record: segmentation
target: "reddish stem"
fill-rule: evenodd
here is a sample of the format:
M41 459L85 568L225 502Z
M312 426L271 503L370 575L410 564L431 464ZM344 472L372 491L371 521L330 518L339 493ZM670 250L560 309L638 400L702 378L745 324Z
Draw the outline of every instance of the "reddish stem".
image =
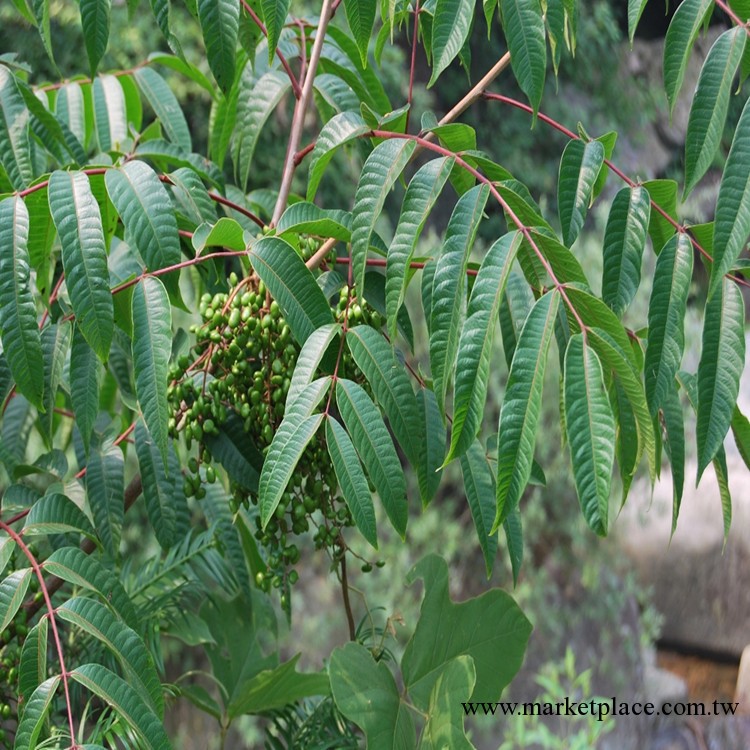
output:
M750 27L749 23L742 20L724 0L715 0L715 4L729 16L737 26L744 27L748 35L750 36Z

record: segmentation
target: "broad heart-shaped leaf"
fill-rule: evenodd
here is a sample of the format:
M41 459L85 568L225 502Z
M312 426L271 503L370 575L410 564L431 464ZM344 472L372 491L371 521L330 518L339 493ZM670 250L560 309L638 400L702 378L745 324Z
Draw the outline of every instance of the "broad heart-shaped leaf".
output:
M451 444L445 464L464 453L473 441L480 428L486 400L494 335L505 288L522 238L520 233L512 232L495 242L485 256L475 281L468 307L467 318L462 331L458 347Z
M343 496L359 531L372 546L377 549L377 533L374 506L366 477L355 448L343 427L334 419L328 416L326 420L326 442L333 467Z
M693 268L693 248L689 237L683 232L672 238L663 249L657 260L648 317L649 329L644 367L646 393L651 413L655 415L665 400L669 389L673 388L674 378L680 367L684 348L684 321Z
M422 230L450 174L454 164L454 158L445 157L431 160L421 167L412 178L406 190L396 231L388 251L386 273L386 305L389 335L395 339L397 325L397 313L403 304L408 280L407 270Z
M340 324L330 323L313 332L307 339L302 347L296 363L287 395L286 403L288 407L293 404L296 398L307 385L311 383L333 340L340 332L341 328Z
M420 446L419 460L416 467L422 507L426 508L435 496L442 476L442 468L446 447L446 428L441 415L434 392L424 386L417 391L417 401L418 415L423 426L423 439Z
M268 55L269 65L271 64L289 11L291 0L261 0L260 4L263 14L263 18L266 27L268 43Z
M115 616L108 607L94 599L85 597L75 597L66 601L55 612L62 619L75 625L104 644L115 656L128 680L138 692L140 696L159 717L163 717L164 705L161 684L152 658L140 636Z
M80 532L95 541L96 535L90 521L74 502L64 495L59 493L51 493L40 498L31 508L24 525L24 535L29 536L40 534L46 535L73 532Z
M94 556L90 556L76 547L63 547L53 552L44 562L42 566L45 572L63 579L77 586L95 592L106 603L133 629L139 629L139 621L132 603L116 575L108 569Z
M457 657L446 664L443 670L436 680L428 702L426 723L420 741L419 750L441 750L446 747L455 750L475 750L474 746L469 740L464 731L464 723L465 713L463 705L471 697L476 679L476 672L472 656L465 655Z
M113 446L106 450L94 449L90 452L86 475L86 490L97 532L106 550L112 557L116 557L118 552L124 515L124 464L122 452L119 447Z
M564 384L565 422L577 491L584 517L594 532L601 536L606 536L608 528L608 508L615 448L615 422L604 385L602 368L595 352L587 343L582 334L575 334L570 338L565 356Z
M30 272L28 246L29 232L29 214L21 197L8 197L0 202L0 329L4 353L18 391L39 409L43 409L44 373L42 350L35 305L30 286Z
M514 354L500 416L498 433L497 504L496 515L492 530L496 530L517 505L530 477L541 410L541 401L548 349L553 335L559 300L558 292L549 292L541 297L535 304L526 320Z
M253 244L249 253L250 261L254 269L281 308L295 338L300 345L304 344L310 334L322 326L334 322L331 308L312 274L293 247L284 240L276 237L264 237Z
M654 206L658 206L676 221L677 217L677 198L678 186L674 180L658 179L642 183L642 187L647 190ZM654 251L658 255L666 243L676 232L676 227L670 222L654 207L651 212L648 231L652 241Z
M98 415L101 385L104 374L104 370L96 354L85 339L77 326L74 331L70 355L70 366L69 371L71 400L76 418L76 425L80 433L86 454L88 453L93 426Z
M583 225L592 195L594 184L603 165L605 150L603 144L595 140L585 143L579 139L569 141L565 148L560 164L558 186L558 208L564 242L569 246L575 242Z
M275 511L291 477L306 447L317 431L323 419L323 414L308 415L303 413L298 415L287 415L274 436L264 462L259 484L258 499L263 527L265 527ZM315 384L307 387L312 388Z
M432 86L441 74L460 52L470 32L475 6L474 0L437 0L434 6L431 41L432 59L432 72L428 87Z
M192 141L189 129L179 102L166 82L156 71L149 67L140 67L134 72L134 76L141 91L147 99L163 128L167 138L189 152L192 152Z
M392 673L384 661L376 662L369 649L358 643L352 642L335 649L331 655L328 670L334 702L341 713L360 727L364 732L369 750L388 750L395 748L402 750L414 750L416 746L415 726L411 711L401 697Z
M99 207L91 189L88 178L83 172L76 173L57 171L51 175L48 188L50 211L60 239L66 284L78 327L89 344L102 361L106 361L109 355L114 327L114 312L109 280L104 232Z
M0 582L0 623L3 631L14 618L22 604L32 576L33 572L31 568L25 568L16 570Z
M171 306L165 288L157 277L144 277L134 288L132 303L133 337L132 350L136 392L145 423L161 455L166 468L167 462L169 408L167 402L167 372L172 340Z
M209 66L219 86L225 94L229 91L234 81L236 62L236 49L238 40L240 3L235 0L197 0L198 13L207 54Z
M13 75L7 67L0 65L0 163L4 168L12 187L17 190L24 188L31 182L34 172L32 164L31 143L29 129L30 113L24 102Z
M491 576L498 545L497 532L490 533L494 520L496 509L495 489L494 478L484 450L479 441L474 441L460 459L461 467L467 499L476 530L479 544L483 554L488 580Z
M407 583L412 584L420 577L424 582L424 597L417 626L405 650L401 665L406 688L413 703L421 710L427 710L431 693L446 664L457 657L467 655L473 658L476 671L476 681L472 695L476 699L495 701L520 668L532 626L521 610L509 595L500 589L492 589L477 597L454 605L449 596L448 567L444 559L433 553L417 563L407 576Z
M412 387L404 368L397 360L391 347L379 332L368 326L356 326L347 332L346 343L357 365L365 376L372 389L375 399L385 411L394 434L410 462L417 464L419 460L421 447L424 440L424 433Z
M138 692L115 673L98 664L91 663L80 666L70 672L70 677L104 701L137 733L144 747L150 750L171 750L171 744L159 719L141 698Z
M723 276L730 271L746 244L750 230L750 100L747 101L738 123L721 182L715 215L713 244L714 258L709 286L709 298L719 290Z
M166 189L152 169L142 161L132 160L119 169L108 170L105 177L107 191L125 227L127 234L143 260L148 271L154 271L180 263L181 257L178 228L173 206ZM178 299L178 276L170 273L163 281L173 299Z
M388 194L411 157L416 145L414 141L401 139L390 139L382 142L372 151L364 164L355 196L353 211L351 259L354 282L361 295L363 290L367 254L375 224L381 212Z
M433 280L430 316L430 363L434 385L434 389L441 412L445 412L445 401L453 375L458 348L458 340L466 312L466 272L469 258L489 194L488 185L477 185L462 195L456 204L446 231L442 252L438 260Z
M363 67L367 65L367 61L368 49L373 27L376 13L376 3L371 0L344 0L344 5L347 19L350 29L359 49Z
M710 50L703 65L691 108L686 136L685 153L685 198L710 167L718 150L726 121L733 81L743 55L746 43L746 31L741 26L736 26L720 36Z
M353 443L381 500L391 522L399 534L404 540L408 514L406 498L406 483L401 465L390 435L378 410L365 391L358 384L346 379L338 379L336 383L336 401L339 411Z
M317 139L312 153L308 176L307 200L312 201L328 164L339 147L358 138L366 133L371 129L364 121L361 115L357 112L346 111L336 115L323 126Z
M546 41L544 21L540 3L536 0L501 0L501 16L506 39L511 56L512 69L521 89L527 96L536 116L543 93L546 70Z
M664 84L668 101L672 113L681 88L689 56L696 38L706 16L713 9L713 0L684 0L679 6L671 21L665 37L663 66L664 74Z
M47 653L49 620L43 617L34 627L30 629L22 647L20 662L18 668L19 679L18 684L18 693L25 703L40 684L44 681L47 674Z
M729 430L737 399L745 357L744 306L742 294L734 282L725 279L720 288L707 303L704 324L702 350L698 373L698 404L696 429L698 452L698 480L708 465L717 455Z
M96 73L99 63L107 48L110 28L111 0L80 0L79 4L84 41L86 47L92 78Z
M646 5L647 0L628 0L628 34L631 46L632 46L636 30L641 17Z
M15 737L15 748L36 748L38 739L45 725L50 707L61 678L58 674L42 682L27 699L22 718L18 726Z
M605 232L603 251L602 298L618 316L622 316L634 298L640 282L642 258L646 241L651 208L649 195L646 189L641 186L624 188L617 193L611 207Z

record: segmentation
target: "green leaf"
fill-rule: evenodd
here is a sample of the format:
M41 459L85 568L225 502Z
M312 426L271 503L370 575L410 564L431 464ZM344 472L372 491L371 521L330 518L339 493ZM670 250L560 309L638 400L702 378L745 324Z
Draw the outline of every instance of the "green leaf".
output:
M541 297L535 304L526 320L515 351L500 415L498 444L497 509L493 532L516 507L530 477L534 451L541 410L541 401L548 348L553 335L559 300L557 292L550 292Z
M26 188L33 178L31 143L29 132L30 113L24 102L13 75L5 66L0 65L0 164L5 170L13 188L19 190Z
M127 118L125 94L118 78L113 75L104 75L96 78L93 85L94 117L98 144L101 151L119 151L125 146L124 142L128 135Z
M326 442L333 467L344 499L360 532L373 547L377 549L377 533L374 507L366 476L351 440L342 426L334 419L329 416L326 420Z
M380 333L369 326L357 326L347 331L346 342L355 361L369 383L376 401L380 404L387 416L394 434L409 460L414 464L418 462L422 443L424 438L416 401L412 387L404 368L397 362L392 349Z
M416 743L414 720L409 709L400 696L394 677L384 661L376 662L368 649L358 643L352 642L335 649L331 655L328 671L334 700L340 712L363 730L367 741L367 747L376 750L395 748L402 750L414 750Z
M503 342L504 355L508 368L510 368L520 332L533 304L534 299L528 284L519 274L513 273L508 280L499 312L499 319Z
M170 750L171 745L161 722L133 688L117 675L101 665L90 663L78 667L70 672L70 677L93 693L114 709L118 715L135 731L148 750Z
M343 421L391 522L398 533L404 540L408 516L408 508L406 498L406 483L401 465L390 435L378 410L365 391L358 384L346 379L338 379L336 383L336 402Z
M227 217L222 217L213 222L205 222L199 225L194 232L191 242L197 254L202 254L207 247L223 247L235 251L246 250L246 244L244 230L241 224L234 219Z
M403 306L408 280L408 268L413 256L418 239L452 170L455 160L449 157L430 160L417 171L411 180L405 194L396 231L388 251L386 273L386 305L389 335L393 339L396 335L398 310Z
M31 0L31 3L37 26L44 48L53 67L56 69L51 40L50 17L50 0Z
M609 168L606 162L612 158L618 135L616 131L610 131L601 136L597 137L595 140L601 143L604 147L604 156L605 162L600 169L593 188L591 203L599 196L606 185L607 178L609 173Z
M26 592L28 588L33 571L29 568L24 568L15 570L0 583L0 630L4 631L13 620L16 614L23 603Z
M171 89L160 75L150 67L141 67L136 70L134 74L138 86L150 104L170 141L175 143L187 151L192 151L192 141L189 129L180 105Z
M148 57L148 62L162 65L178 72L196 83L215 99L219 94L210 80L199 68L178 56L167 54L163 52L153 52ZM171 48L173 42L180 43L172 36ZM180 55L182 53L173 49L176 55ZM158 2L161 0L151 0L151 2Z
M504 292L522 237L520 233L512 232L494 243L483 260L474 284L468 307L467 319L462 330L458 348L451 442L446 464L454 458L463 454L473 442L481 426L486 400L495 329Z
M42 331L41 337L44 363L44 377L45 381L43 402L44 406L43 412L39 418L39 423L43 437L51 449L54 420L54 411L58 389L62 383L63 372L70 345L72 324L64 319L58 323L49 325Z
M583 514L589 526L600 536L606 536L608 528L608 507L615 448L615 423L605 388L601 365L594 351L580 333L570 337L565 357L564 385L565 421L577 491Z
M86 174L57 171L51 175L49 183L49 201L51 214L60 238L66 283L77 324L86 340L102 361L106 361L109 355L114 327L114 312L107 265L107 252L99 207Z
M18 726L15 737L15 748L33 750L37 747L37 742L46 722L47 716L61 678L60 676L53 676L41 683L28 698L25 707L22 718Z
M693 248L689 238L685 233L674 236L663 249L657 260L648 318L649 329L644 368L646 393L651 414L655 415L666 399L668 391L673 388L674 378L680 367L684 348L684 321L693 268Z
M383 208L387 195L410 159L416 145L414 141L401 139L390 139L382 142L373 150L364 165L355 195L353 212L351 258L353 279L358 290L363 290L367 255L374 226Z
M134 288L132 303L133 332L132 349L136 393L146 425L162 457L163 463L167 465L169 407L167 401L167 378L172 336L171 308L166 290L158 278L145 276Z
M420 577L424 582L424 597L421 607L419 621L402 657L402 671L406 688L414 704L421 710L428 709L430 695L445 665L458 656L472 656L476 669L476 682L472 696L495 701L520 668L532 625L510 596L500 589L493 589L475 598L456 604L450 600L448 584L448 568L445 560L434 554L426 557L414 566L407 577L407 583L412 584Z
M722 178L717 201L713 237L714 258L709 286L709 298L718 292L723 277L731 269L746 245L750 229L750 100L747 101L737 126Z
M220 426L218 435L209 435L204 433L203 441L210 451L213 457L226 469L227 473L232 480L242 487L253 492L257 492L260 473L262 466L262 457L257 449L248 439L241 418L230 412L226 421Z
M62 123L65 124L84 148L86 144L89 128L85 98L81 86L75 82L69 82L59 89L55 102L55 114Z
M48 628L49 622L48 618L42 618L29 632L23 644L18 670L19 679L18 684L18 693L24 704L28 705L28 700L36 689L44 680L47 674L47 662Z
M280 38L281 32L285 24L291 2L291 0L261 0L260 3L267 32L268 44L269 65L273 62L273 58Z
M666 435L665 447L667 451L671 465L673 494L673 501L671 535L675 533L682 498L685 474L685 444L684 423L682 407L677 390L677 386L675 382L663 406L663 419Z
M115 445L106 450L95 449L90 452L85 476L87 495L97 531L105 549L113 557L117 556L120 542L124 512L124 463L121 449Z
M672 114L684 79L685 72L692 47L706 16L710 13L713 7L713 0L684 0L679 6L671 21L665 37L663 66L664 74L664 85Z
M28 245L29 235L29 216L22 197L10 197L0 201L0 327L4 352L18 391L39 409L43 409L44 373L42 347L33 295L30 286L30 275Z
M743 27L734 27L720 36L709 51L702 68L690 111L685 148L685 185L683 200L707 171L712 164L720 144L726 122L733 81L744 52L747 34Z
M225 94L229 91L234 81L236 64L236 49L238 40L240 3L235 0L197 0L197 7L208 59L209 66L219 86Z
M359 49L363 66L367 66L367 61L368 49L376 14L376 3L371 0L344 0L344 5L347 19L350 29Z
M725 279L719 290L706 304L701 358L698 370L698 402L696 430L698 451L698 480L707 466L716 457L730 428L739 390L739 385L745 358L744 305L742 294L734 282Z
M115 656L128 680L140 696L159 717L163 717L164 705L161 684L152 658L140 636L116 617L109 608L94 599L83 597L73 597L62 604L55 612L62 619L75 625L104 644Z
M263 527L265 527L275 511L291 477L306 447L317 431L323 419L323 414L303 414L287 414L275 434L266 456L260 478L258 499ZM312 388L315 384L307 387Z
M111 6L111 0L79 0L83 35L89 61L91 76L95 76L100 61L106 51L109 39Z
M420 445L419 461L416 466L422 507L426 508L435 496L442 477L442 468L446 447L446 428L433 391L427 388L420 388L417 393L417 407L424 437Z
M641 186L621 189L615 197L610 211L605 232L603 251L602 298L618 316L622 316L634 298L640 282L642 258L646 240L651 208L649 193Z
M641 186L647 190L654 207L650 215L648 231L652 241L654 250L657 256L668 240L677 232L675 226L664 217L655 207L657 206L673 219L677 221L677 198L678 186L674 180L660 179L643 182Z
M313 332L306 340L298 356L287 395L286 403L288 408L301 392L313 379L317 370L321 364L334 339L341 332L341 325L333 323L329 323Z
M254 269L281 308L295 338L300 345L304 344L310 334L322 326L334 322L330 306L311 272L306 266L295 249L284 240L276 237L264 237L253 244L249 252L250 260Z
M435 83L439 76L455 58L461 50L469 34L473 18L475 3L471 0L437 0L434 7L431 42L432 56L432 71L428 89Z
M77 326L74 331L70 357L70 394L74 412L76 417L76 426L80 432L86 454L88 454L92 432L99 410L99 400L104 371L96 354L86 341Z
M466 495L485 563L487 578L491 577L498 545L497 532L491 533L496 510L496 496L494 478L492 473L483 448L478 441L474 441L460 459L461 467Z
M89 538L96 539L94 530L85 514L78 507L75 503L64 495L59 493L52 493L40 498L32 507L25 521L23 533L27 536L37 535L60 534L69 532L82 533Z
M740 411L738 407L735 407L732 419L731 426L736 445L740 454L746 466L750 467L750 422L744 414Z
M300 201L288 207L277 224L277 231L279 235L286 233L303 233L317 235L323 237L329 237L348 242L351 237L351 226L352 218L349 212L338 210L325 210L312 203L305 201Z
M324 125L319 134L312 153L308 174L307 200L312 201L328 164L338 148L345 144L353 141L371 130L358 112L343 112L335 116Z
M459 198L447 227L441 255L438 260L433 281L430 317L430 362L435 392L441 412L445 412L445 401L452 380L458 348L458 340L466 313L466 273L469 257L489 195L488 185L477 185Z
M521 515L518 507L504 520L503 525L513 576L514 586L517 585L523 558L523 540Z
M603 165L605 154L604 146L599 141L593 140L586 143L579 139L569 141L564 151L560 165L558 187L558 208L564 241L569 246L575 242L583 226L587 211L592 198L594 184Z
M171 4L170 0L149 0L154 17L161 32L168 44L171 50L177 55L182 56L182 49L179 41L172 32L171 17ZM172 57L161 53L153 53L150 60L157 55L164 57ZM213 87L209 84L208 89L210 93ZM183 61L178 58L171 58L181 62Z
M536 116L543 93L546 70L546 40L544 23L540 3L536 0L501 0L501 15L508 48L511 54L511 63L514 74L522 91L526 94Z
M631 46L632 47L635 34L637 27L648 0L628 0L628 33Z

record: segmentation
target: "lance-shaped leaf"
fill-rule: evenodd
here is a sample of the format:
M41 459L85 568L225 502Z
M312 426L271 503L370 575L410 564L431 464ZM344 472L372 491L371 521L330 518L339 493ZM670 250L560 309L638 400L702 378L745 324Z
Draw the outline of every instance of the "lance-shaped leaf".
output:
M86 145L90 124L87 120L86 101L81 86L75 82L69 82L59 89L55 102L55 114L68 128L82 146Z
M43 534L82 533L92 540L96 539L96 534L87 517L72 500L60 493L52 493L40 498L32 507L25 521L23 533L27 536Z
M12 621L22 604L32 576L33 572L31 568L25 568L16 570L0 582L0 625L4 631Z
M117 659L130 684L137 690L141 697L159 717L163 716L164 704L161 684L152 658L140 636L116 617L108 607L94 599L85 597L75 597L62 604L55 613L63 619L75 625L104 644Z
M70 672L70 677L97 696L116 711L137 734L146 750L171 750L171 744L159 718L148 707L136 690L115 673L98 664L90 663L78 667Z
M107 255L100 211L86 174L57 171L51 175L49 183L49 202L51 214L60 238L66 284L78 326L86 340L102 361L106 361L109 355L114 326L114 312L107 265Z
M82 29L92 77L95 75L100 61L106 51L109 39L111 7L111 0L80 0L80 8Z
M685 198L710 167L718 150L726 121L733 81L744 52L747 34L742 27L736 26L720 36L710 50L703 65L691 108L686 136L685 153Z
M693 45L706 16L713 9L713 0L685 0L679 6L671 21L665 38L663 67L664 73L664 84L671 111L672 113L682 86L688 61Z
M149 0L154 17L161 32L168 44L170 49L177 55L182 56L182 49L179 41L172 31L171 17L171 0ZM163 53L153 53L149 59L160 58L158 61L166 65L164 58L174 60L177 62L183 62L182 60ZM212 87L209 82L207 90L212 93ZM192 67L185 63L185 68ZM202 73L200 78L205 78Z
M167 463L169 407L167 401L167 377L172 335L171 308L166 290L157 277L144 277L134 288L132 303L133 334L132 349L136 393L146 425L161 454L165 467Z
M575 242L583 225L592 196L594 184L602 167L606 150L601 142L594 140L585 143L579 139L569 141L564 151L560 165L558 187L558 208L564 242L569 246Z
M631 46L632 46L636 30L641 17L646 5L647 0L628 0L628 34Z
M60 322L46 326L42 332L41 337L44 362L44 394L43 399L44 409L38 420L42 434L49 447L52 448L52 439L54 410L58 389L61 385L64 368L70 345L72 326L69 321L61 320Z
M456 57L463 47L469 34L473 18L475 3L471 0L437 0L434 6L432 25L431 46L433 62L431 78L428 84L428 88L434 84L440 75Z
M236 49L238 40L240 3L235 0L198 0L197 4L199 17L208 59L209 66L219 86L225 94L229 91L234 81L236 62Z
M678 187L675 180L659 179L642 182L642 187L646 189L654 206L657 206L677 223L677 199ZM654 251L658 255L668 240L673 236L676 231L675 225L662 215L657 209L653 208L651 212L648 231L652 241Z
M750 422L746 416L742 413L738 407L735 407L732 419L731 427L737 448L746 466L750 469Z
M423 429L424 438L421 443L420 448L419 461L416 467L422 507L426 508L435 496L442 476L442 468L446 447L446 428L433 391L428 388L419 388L417 395L417 406Z
M86 474L86 489L97 532L107 552L113 557L117 555L121 534L124 515L124 463L122 453L119 447L113 446L105 451L97 449L90 451Z
M264 237L252 245L249 255L252 266L282 310L296 340L302 345L312 333L322 326L333 323L333 315L329 304L311 272L306 266L295 249L284 240L276 237Z
M341 328L340 324L330 323L313 332L307 339L302 347L297 359L288 392L286 402L287 406L293 404L296 398L300 393L314 378L316 372L335 337L340 333Z
M642 258L647 236L651 208L649 195L646 189L640 186L620 190L613 201L606 226L603 249L602 298L618 316L622 316L634 298L640 282Z
M117 77L113 75L98 76L94 81L93 88L94 118L98 144L101 151L119 150L128 136L127 113L125 96L122 85Z
M291 0L261 0L260 4L267 33L268 45L268 55L269 65L271 64L280 38L281 32L286 22Z
M674 378L680 366L684 348L684 321L693 268L693 248L689 237L683 233L673 236L663 249L657 260L648 318L649 327L648 342L644 364L646 393L652 415L656 414L673 385Z
M61 678L58 674L49 678L40 684L27 699L22 718L16 731L14 748L36 748L38 740L47 720L47 716Z
M406 484L402 468L390 435L378 410L365 391L358 384L346 379L338 379L336 385L336 400L339 411L353 443L382 502L390 521L401 537L404 538L408 516L408 509L406 499Z
M460 459L461 467L467 499L479 542L483 554L488 580L491 576L498 545L497 532L491 533L493 523L496 511L496 498L494 478L483 447L478 441L474 441Z
M454 164L454 159L449 157L430 160L416 172L406 190L396 231L388 252L386 272L386 305L389 335L394 338L396 334L397 322L397 313L403 304L408 280L408 269L420 234L450 174Z
M518 507L503 521L503 529L505 534L509 557L513 574L514 586L517 585L521 567L523 560L523 539L521 513Z
M99 411L99 404L101 385L104 374L104 370L96 354L76 326L73 336L70 358L70 394L74 412L76 416L76 426L80 432L86 454L88 453L93 427Z
M368 132L371 128L366 124L359 113L347 111L336 115L323 126L317 139L312 153L308 176L307 200L312 201L328 164L339 147L354 140Z
M570 337L565 357L564 384L565 422L577 491L583 514L589 526L600 536L606 536L608 528L608 507L615 448L615 423L605 388L601 365L595 353L580 333Z
M685 472L685 444L684 423L682 407L675 382L662 407L662 414L666 437L665 446L671 465L673 497L671 536L675 533L683 493Z
M725 279L719 290L711 297L706 306L701 357L698 372L698 404L696 429L698 452L698 480L708 465L717 455L729 430L739 391L740 378L744 367L745 354L744 303L742 295L735 283Z
M521 89L527 96L535 114L541 101L546 73L546 41L544 21L540 3L536 0L501 0L501 15L503 27L511 57L512 70Z
M369 0L344 0L344 4L347 20L352 33L360 52L362 65L366 67L368 50L376 13L376 3Z
M165 80L155 71L149 67L141 67L136 70L134 74L138 86L148 101L162 126L169 140L177 144L188 152L192 151L192 142L190 132L179 102Z
M723 276L731 270L747 242L750 231L750 99L745 105L737 127L722 178L717 201L713 241L714 259L709 286L709 298L719 291Z
M333 697L337 707L343 715L363 729L369 748L398 748L402 750L416 750L415 728L412 713L400 696L398 687L388 666L382 660L376 663L370 650L358 643L350 643L336 649L332 652L328 669Z
M47 653L49 620L43 617L29 632L23 644L18 670L18 695L24 698L24 704L40 684L44 681L47 674Z
M26 187L32 179L34 173L32 163L31 143L29 131L30 113L24 102L13 75L7 67L0 65L0 164L5 170L13 188L19 190Z
M377 533L374 507L367 479L354 446L346 431L335 419L328 417L326 421L326 442L333 467L346 504L358 529L370 544L377 550Z
M372 389L375 399L385 411L395 436L407 457L414 465L419 461L420 447L424 439L424 434L412 386L402 365L397 362L392 349L380 333L369 326L356 326L347 333L346 342L357 365L364 374Z
M441 412L445 412L445 401L452 378L458 349L458 340L466 313L466 272L471 251L489 194L488 185L477 185L462 195L455 207L447 228L441 256L438 260L433 280L430 316L430 362L435 392Z
M486 399L495 329L504 292L522 236L516 232L506 235L493 244L483 261L475 281L468 307L467 319L462 330L458 351L451 442L445 463L450 462L454 457L461 456L472 443L480 428Z
M497 509L492 531L496 530L509 514L515 509L530 478L541 408L541 401L548 349L553 335L559 302L557 292L550 292L541 297L534 305L524 325L514 355L499 421L497 485L496 490Z
M512 273L508 280L499 312L499 320L503 343L504 355L508 368L510 368L520 332L533 304L534 299L528 284L518 273Z
M335 209L327 210L307 201L300 201L288 207L277 224L277 234L290 233L305 233L334 238L348 242L351 237L351 216L349 212Z
M371 153L364 164L355 196L353 211L351 260L353 277L358 290L363 290L367 255L374 226L381 212L389 192L411 157L415 147L415 141L395 138L381 142Z
M35 305L30 286L30 272L28 247L29 233L29 214L21 197L10 197L0 201L0 329L5 357L19 392L39 409L43 409L44 373L42 350Z

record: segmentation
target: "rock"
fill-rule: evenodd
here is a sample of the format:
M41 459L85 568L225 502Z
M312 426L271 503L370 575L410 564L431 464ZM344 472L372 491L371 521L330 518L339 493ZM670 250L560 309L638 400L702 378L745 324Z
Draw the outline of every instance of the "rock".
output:
M688 689L686 681L674 673L647 663L645 669L643 689L644 693L644 700L652 703L660 709L667 702L674 703L687 701L688 697Z

